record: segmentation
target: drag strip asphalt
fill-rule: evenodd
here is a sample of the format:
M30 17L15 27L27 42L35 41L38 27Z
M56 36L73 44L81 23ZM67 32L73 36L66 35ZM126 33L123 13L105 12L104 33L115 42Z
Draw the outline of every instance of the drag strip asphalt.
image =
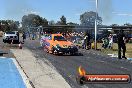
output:
M125 60L118 60L117 58L113 58L100 54L100 53L93 50L84 50L80 49L79 51L81 54L73 56L67 56L69 55L61 56L60 56L49 54L43 51L43 49L40 45L38 40L26 40L24 47L26 47L34 53L37 59L46 63L46 64L50 64L45 62L47 61L46 60L42 58L46 58L57 70L62 76L70 85L73 88L130 88L132 87L132 83L124 84L87 84L83 86L80 86L76 81L76 77L78 74L78 67L81 66L86 70L87 74L128 74L132 75L132 63L129 62L131 61Z

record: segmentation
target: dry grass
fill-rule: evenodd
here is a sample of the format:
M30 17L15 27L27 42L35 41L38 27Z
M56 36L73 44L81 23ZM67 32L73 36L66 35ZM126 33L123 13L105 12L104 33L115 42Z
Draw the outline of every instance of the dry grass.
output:
M118 47L117 43L114 43L113 45L113 49L104 49L100 46L102 46L102 43L98 43L98 49L101 49L101 53L102 52L106 54L117 54L118 52ZM127 43L126 46L126 50L127 48L126 53L126 57L131 58L132 58L132 43Z

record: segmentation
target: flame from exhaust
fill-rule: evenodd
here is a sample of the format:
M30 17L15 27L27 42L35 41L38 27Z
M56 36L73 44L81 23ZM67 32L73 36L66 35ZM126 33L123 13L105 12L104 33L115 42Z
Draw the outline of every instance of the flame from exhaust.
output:
M86 72L82 67L81 65L78 69L80 77L81 76L87 75L86 74Z

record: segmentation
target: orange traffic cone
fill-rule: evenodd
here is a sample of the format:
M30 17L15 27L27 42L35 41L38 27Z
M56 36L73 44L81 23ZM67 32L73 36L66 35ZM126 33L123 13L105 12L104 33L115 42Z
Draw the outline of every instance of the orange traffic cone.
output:
M22 43L20 41L19 45L19 49L22 49Z

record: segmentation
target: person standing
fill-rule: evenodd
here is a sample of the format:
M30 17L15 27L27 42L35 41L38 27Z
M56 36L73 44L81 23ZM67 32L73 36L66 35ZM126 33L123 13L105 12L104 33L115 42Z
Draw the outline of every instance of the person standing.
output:
M87 33L87 37L88 35L87 40L87 45L88 47L86 48L90 49L91 46L90 41L91 37L90 39L90 35L91 34Z
M26 38L26 35L24 31L22 35L23 41L23 43Z
M85 35L84 40L84 49L87 49L87 41L88 37L89 36Z
M109 38L109 46L108 44L109 49L112 49L113 47L113 35L111 33L108 38Z
M90 47L90 35L87 31L86 34L84 38L84 47L85 49L89 49Z
M126 47L125 42L126 44L125 39L125 35L123 30L121 29L117 35L118 41L118 58L121 59L123 58L128 59L125 57ZM121 58L121 49L123 49L123 56Z
M104 49L108 48L109 42L109 40L107 36L104 40Z

